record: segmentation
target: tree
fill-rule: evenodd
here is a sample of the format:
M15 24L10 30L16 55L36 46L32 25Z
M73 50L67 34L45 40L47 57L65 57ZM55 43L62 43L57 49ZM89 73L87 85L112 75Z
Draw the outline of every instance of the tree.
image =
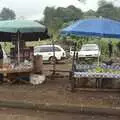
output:
M120 53L120 43L119 41L116 45L118 50L119 50Z
M77 0L83 3L85 3L87 1L85 0Z
M14 11L8 8L3 8L0 14L0 18L3 20L11 20L16 18L16 15Z
M70 6L69 6L66 8L60 7L56 8L52 7L46 7L46 9L44 11L44 22L45 24L50 30L51 31L54 33L56 32L57 33L59 29L63 26L64 23L69 23L67 22L73 21L78 19L83 18L83 12L79 9L75 7L72 5Z
M91 10L89 10L86 12L84 12L84 18L95 18L96 16L96 12L90 9Z
M100 0L99 2L98 0L98 6L101 7L107 4L108 3L104 0Z
M101 16L107 18L118 20L120 19L118 16L119 15L118 10L118 8L114 6L112 2L107 2L103 0L101 0L101 2L100 0L98 4L99 6L99 7L96 13L96 14L98 17Z

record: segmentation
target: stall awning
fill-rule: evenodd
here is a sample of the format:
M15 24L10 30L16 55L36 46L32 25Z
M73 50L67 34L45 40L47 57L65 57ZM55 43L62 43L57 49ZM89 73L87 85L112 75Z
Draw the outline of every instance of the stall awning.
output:
M21 33L21 39L28 40L26 41L31 41L38 40L38 38L44 39L49 38L48 31L46 27L37 22L28 20L8 20L6 21L0 21L0 41L11 41L12 39L12 37L10 37L14 34L17 34L18 32Z

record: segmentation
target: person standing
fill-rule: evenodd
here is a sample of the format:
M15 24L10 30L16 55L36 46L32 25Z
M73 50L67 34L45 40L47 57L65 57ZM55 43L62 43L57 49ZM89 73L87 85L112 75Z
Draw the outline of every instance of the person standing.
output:
M109 58L111 58L113 51L113 47L112 42L111 40L108 44L109 54Z
M3 66L3 52L1 44L0 45L0 68L4 67Z
M3 52L1 44L0 45L0 69L4 68L3 67ZM0 73L0 83L4 82L3 81L3 75L4 74Z

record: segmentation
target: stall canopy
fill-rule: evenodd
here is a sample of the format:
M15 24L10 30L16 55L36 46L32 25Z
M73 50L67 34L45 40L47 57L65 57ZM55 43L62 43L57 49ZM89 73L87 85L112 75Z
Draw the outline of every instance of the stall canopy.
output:
M61 34L64 35L68 35L83 36L96 36L100 37L115 38L120 38L120 22L113 20L102 18L94 18L96 19L91 19L79 20L74 23L71 25L61 30Z
M44 25L42 25L39 23L34 21L24 20L9 20L7 21L0 21L0 40L3 41L10 41L12 40L12 36L13 34L17 34L19 32L21 35L21 39L23 39L27 41L34 41L39 39L37 38L45 39L49 37L47 29Z
M0 41L3 42L13 42L14 40L14 43L17 43L17 49L18 59L18 63L20 63L20 46L21 40L28 41L35 41L39 39L40 37L40 39L44 39L49 38L48 32L46 27L37 22L26 20L10 20L8 21L0 21Z

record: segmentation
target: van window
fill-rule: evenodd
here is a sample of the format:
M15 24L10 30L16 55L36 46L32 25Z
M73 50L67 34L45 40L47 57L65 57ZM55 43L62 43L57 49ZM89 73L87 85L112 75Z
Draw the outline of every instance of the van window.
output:
M34 49L34 52L40 52L40 48L38 47Z
M57 47L55 47L55 51L62 51Z
M53 47L40 47L40 52L53 52ZM55 51L62 51L57 47L55 47Z
M40 52L49 52L50 51L49 47L40 47Z

